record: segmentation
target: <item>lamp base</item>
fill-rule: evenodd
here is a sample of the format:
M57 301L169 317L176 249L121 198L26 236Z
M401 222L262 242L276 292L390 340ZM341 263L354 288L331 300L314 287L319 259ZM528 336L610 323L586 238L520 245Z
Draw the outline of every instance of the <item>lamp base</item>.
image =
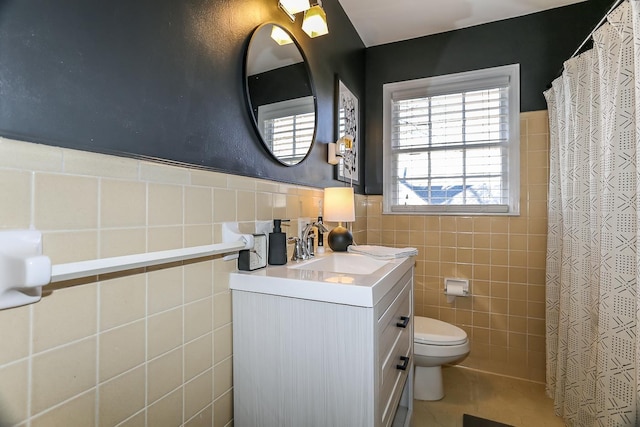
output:
M342 252L347 251L347 247L353 243L353 237L351 232L346 228L340 225L339 225L330 232L328 236L328 243L330 248L335 252Z

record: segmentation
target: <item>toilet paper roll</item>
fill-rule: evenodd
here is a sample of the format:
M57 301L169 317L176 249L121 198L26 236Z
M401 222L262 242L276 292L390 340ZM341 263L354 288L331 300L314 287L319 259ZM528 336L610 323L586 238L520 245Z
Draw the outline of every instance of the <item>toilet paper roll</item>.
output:
M453 302L457 296L467 296L468 294L469 284L467 279L461 279L445 278L445 290L444 292L447 297L447 303L453 303Z
M458 283L448 283L445 290L445 294L451 296L466 296L467 292L466 292L464 284L462 283L456 282Z

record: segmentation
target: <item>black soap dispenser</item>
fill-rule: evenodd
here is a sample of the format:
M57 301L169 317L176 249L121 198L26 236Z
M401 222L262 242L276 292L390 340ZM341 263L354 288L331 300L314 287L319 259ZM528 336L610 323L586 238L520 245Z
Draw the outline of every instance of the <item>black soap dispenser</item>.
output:
M274 219L274 225L273 232L269 233L268 262L269 265L283 265L287 263L287 249L286 234L281 229L281 223L290 221L288 220Z

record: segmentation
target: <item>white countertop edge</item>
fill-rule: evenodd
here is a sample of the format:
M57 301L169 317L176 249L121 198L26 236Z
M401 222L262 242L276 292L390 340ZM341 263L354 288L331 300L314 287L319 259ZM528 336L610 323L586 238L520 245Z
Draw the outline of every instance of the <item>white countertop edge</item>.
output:
M287 297L356 306L369 307L373 307L373 301L371 292L368 288L349 286L320 282L310 282L301 280L289 279L282 279L271 277L263 277L259 286L253 284L239 283L230 284L231 290L251 292ZM232 276L231 282L235 282Z

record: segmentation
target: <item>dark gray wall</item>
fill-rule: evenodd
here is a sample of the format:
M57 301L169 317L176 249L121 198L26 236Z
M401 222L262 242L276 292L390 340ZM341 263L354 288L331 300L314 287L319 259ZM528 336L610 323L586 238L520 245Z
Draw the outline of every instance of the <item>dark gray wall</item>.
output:
M300 30L301 18L292 24L277 7L277 0L55 0L0 0L0 136L90 151L139 157L155 157L221 171L319 187L334 185L334 168L326 163L326 143L334 140L334 82L336 73L364 100L364 46L337 0L324 0L330 34L311 40ZM309 157L296 167L285 167L272 158L262 146L254 131L244 99L243 58L249 35L259 25L268 21L277 22L294 33L309 60L318 100L318 138Z
M365 172L366 194L382 194L382 159L383 113L382 84L517 63L521 66L521 111L531 111L547 109L542 93L561 70L563 62L569 58L612 5L613 0L590 0L585 2L521 17L425 37L368 48L366 52L366 91L367 105L365 119Z
M334 168L326 163L326 143L334 140L334 81L337 73L359 98L364 129L364 182L355 191L382 194L382 85L386 83L514 63L521 63L522 111L546 109L542 92L568 58L609 8L613 0L594 0L523 17L366 49L337 0L324 0L331 32L326 36L310 40L300 29L300 19L292 24L277 8L277 0L118 0L108 1L86 0L0 0L0 136L97 152L140 157L155 157L221 171L319 187L335 185ZM242 61L250 33L261 23L275 21L294 33L309 60L318 100L318 134L312 153L298 166L286 167L270 157L257 138L243 98Z

